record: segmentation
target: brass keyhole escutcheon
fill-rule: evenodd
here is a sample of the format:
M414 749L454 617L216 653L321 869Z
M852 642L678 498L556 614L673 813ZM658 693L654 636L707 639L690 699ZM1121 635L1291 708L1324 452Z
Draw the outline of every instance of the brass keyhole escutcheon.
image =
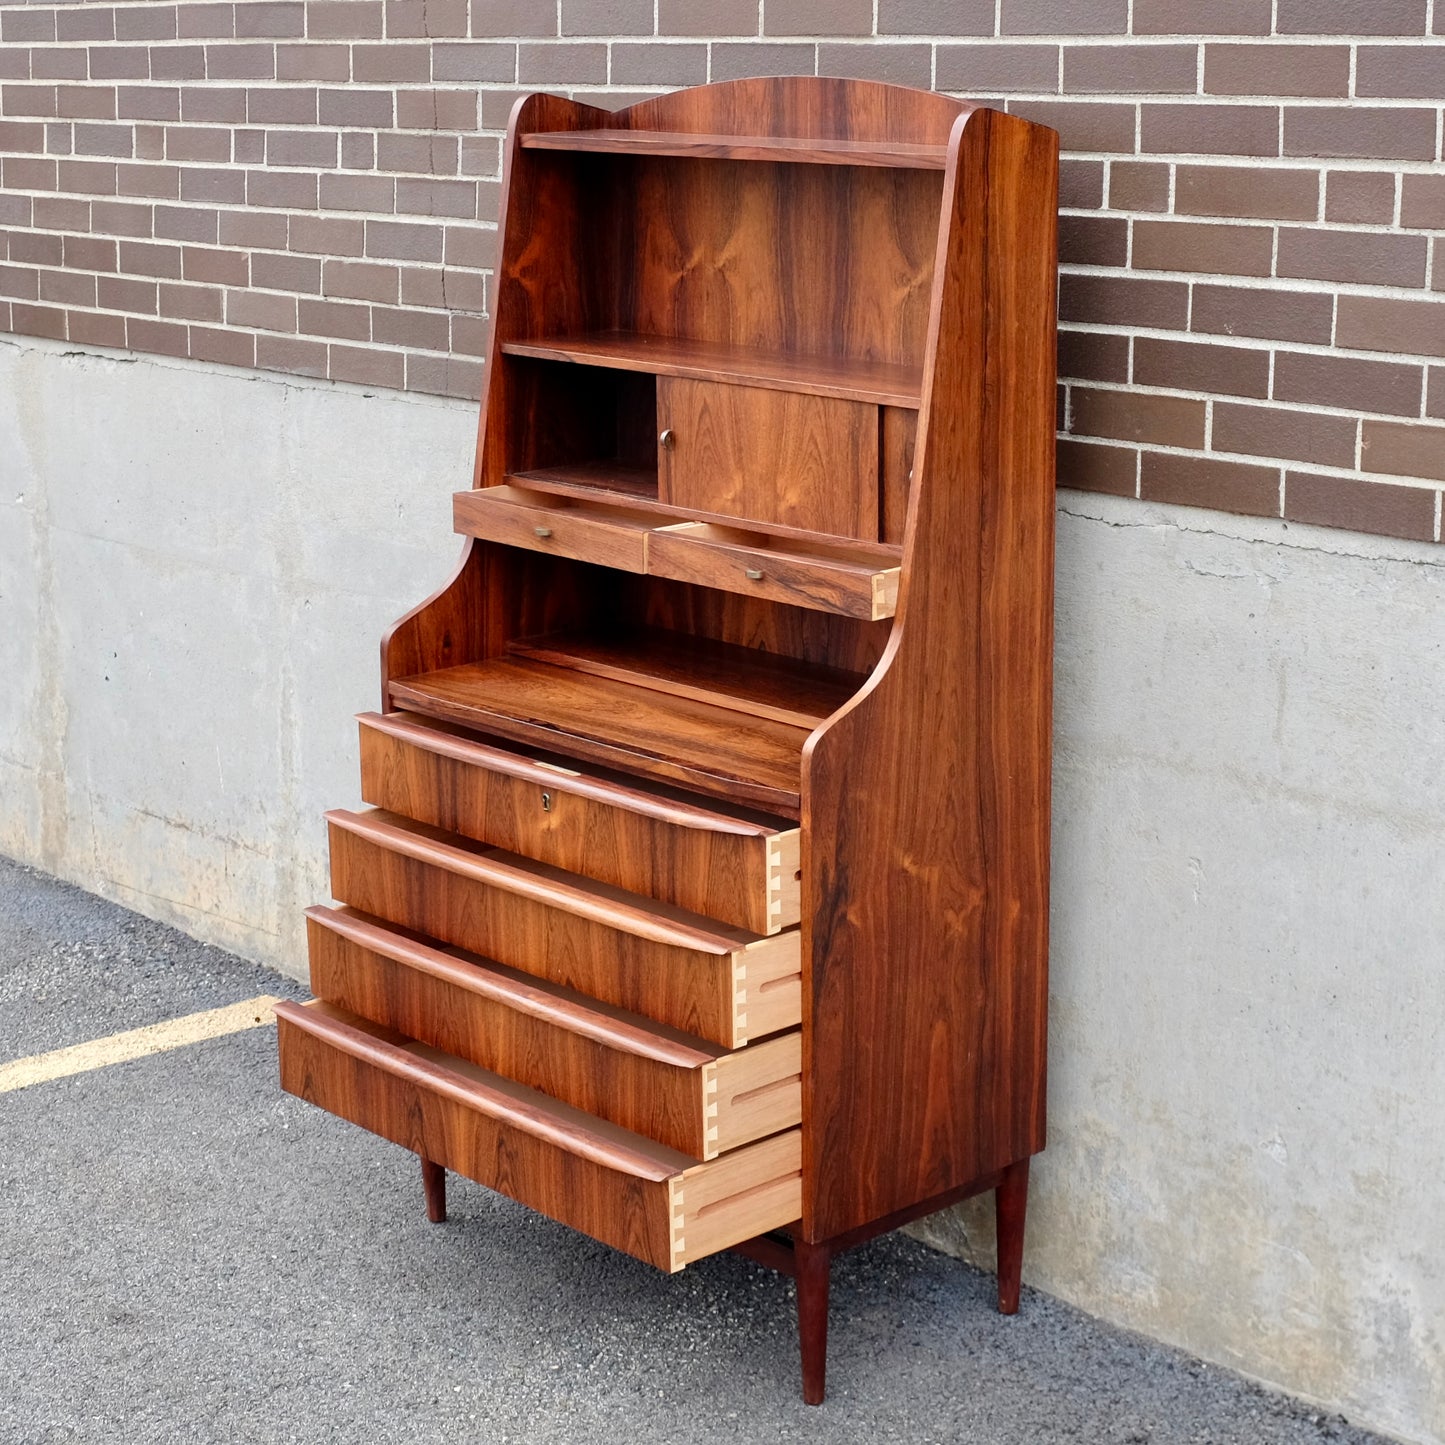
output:
M541 795L542 808L544 812L551 812L553 801L552 795L549 791L543 791Z
M673 449L675 442L675 435L672 428L666 428L659 434L659 445L665 450L669 450Z

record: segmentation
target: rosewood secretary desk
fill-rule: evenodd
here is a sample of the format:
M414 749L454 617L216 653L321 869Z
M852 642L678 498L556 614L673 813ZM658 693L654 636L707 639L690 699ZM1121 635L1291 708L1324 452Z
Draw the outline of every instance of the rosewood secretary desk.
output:
M975 1193L996 1192L1000 1310L1017 1309L1029 1160L1044 1144L1054 475L1056 135L1045 127L929 93L857 81L789 77L702 86L611 113L544 94L520 100L509 124L493 324L473 485L454 499L467 550L449 583L392 627L382 645L382 711L360 717L361 791L371 811L328 814L334 906L309 910L312 1004L277 1006L283 1088L418 1153L430 1218L445 1219L445 1170L461 1172L666 1271L733 1247L796 1277L806 1400L823 1399L829 1260L836 1252Z

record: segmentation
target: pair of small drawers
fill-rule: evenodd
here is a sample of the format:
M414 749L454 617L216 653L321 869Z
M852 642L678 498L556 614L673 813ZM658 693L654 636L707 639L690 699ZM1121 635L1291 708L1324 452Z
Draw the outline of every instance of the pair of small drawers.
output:
M377 811L329 814L333 895L344 905L308 911L313 1004L278 1006L282 1084L290 1092L669 1271L801 1215L801 999L797 826L550 759L523 756L405 713L361 717L362 795Z

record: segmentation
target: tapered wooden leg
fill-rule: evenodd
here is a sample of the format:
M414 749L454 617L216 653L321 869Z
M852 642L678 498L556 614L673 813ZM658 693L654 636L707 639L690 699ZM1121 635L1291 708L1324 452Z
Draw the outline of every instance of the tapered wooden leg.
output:
M804 1402L811 1405L822 1404L825 1392L827 1336L831 1255L826 1244L810 1244L800 1238L795 1241L794 1252L802 1373L802 1391Z
M444 1223L447 1217L446 1198L446 1172L444 1167L422 1156L420 1162L428 1220L433 1223Z
M1025 1159L1007 1167L995 1193L997 1248L998 1309L1005 1315L1015 1314L1019 1306L1029 1171L1029 1160Z

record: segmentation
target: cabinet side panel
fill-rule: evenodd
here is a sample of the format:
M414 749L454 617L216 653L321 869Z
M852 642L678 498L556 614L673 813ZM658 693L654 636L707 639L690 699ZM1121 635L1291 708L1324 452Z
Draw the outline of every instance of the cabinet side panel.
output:
M805 1233L817 1242L980 1179L1044 1146L1053 558L1056 138L1051 131L984 110L965 123L945 186L945 213L913 497L895 634L872 686L812 739L804 770Z

